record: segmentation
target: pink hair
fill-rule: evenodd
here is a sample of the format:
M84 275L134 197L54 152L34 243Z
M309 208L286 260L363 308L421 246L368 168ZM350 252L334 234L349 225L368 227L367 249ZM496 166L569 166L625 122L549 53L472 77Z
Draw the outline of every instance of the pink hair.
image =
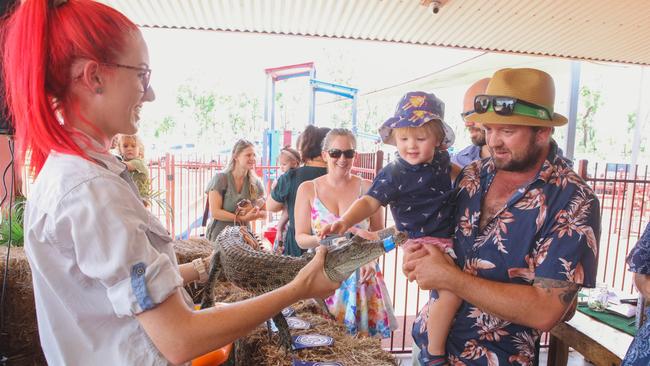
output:
M79 113L79 107L69 96L69 88L73 80L70 74L72 63L81 57L99 62L111 62L124 50L128 35L138 31L137 26L122 14L106 5L91 0L69 0L65 2L48 0L26 0L3 22L2 49L3 74L9 115L14 125L17 147L17 162L22 165L29 151L29 164L35 175L39 173L51 150L86 157L86 153L73 141L74 132L69 126L59 122L58 113L66 121L61 105L69 105L70 109ZM81 120L86 121L83 116L79 116Z

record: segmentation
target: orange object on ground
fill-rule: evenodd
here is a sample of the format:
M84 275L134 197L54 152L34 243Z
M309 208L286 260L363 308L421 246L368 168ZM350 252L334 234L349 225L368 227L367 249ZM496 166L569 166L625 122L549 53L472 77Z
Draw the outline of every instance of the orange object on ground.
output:
M191 366L217 366L221 365L226 362L232 349L232 343L198 357L192 360ZM195 303L194 308L196 310L200 310L200 305ZM216 303L215 306L221 305L221 303Z
M221 365L226 362L228 358L232 348L232 343L218 349L198 357L192 360L191 365L194 366L216 366Z

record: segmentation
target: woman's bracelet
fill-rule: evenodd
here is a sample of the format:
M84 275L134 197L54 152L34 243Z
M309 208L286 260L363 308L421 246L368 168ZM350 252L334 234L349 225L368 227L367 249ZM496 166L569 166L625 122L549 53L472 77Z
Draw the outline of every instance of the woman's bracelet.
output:
M202 283L203 283L207 282L208 278L208 273L204 260L201 258L197 258L192 261L192 264L199 276L197 282Z

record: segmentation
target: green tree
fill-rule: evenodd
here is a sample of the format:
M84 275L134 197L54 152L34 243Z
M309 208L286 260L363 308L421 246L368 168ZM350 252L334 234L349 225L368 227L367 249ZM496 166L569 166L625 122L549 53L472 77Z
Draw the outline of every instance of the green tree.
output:
M154 137L159 138L167 134L174 129L175 126L175 122L172 116L165 116L161 122L156 124L157 127L155 128L154 133Z
M581 111L578 116L577 125L578 151L584 153L592 153L596 151L596 130L593 125L594 119L599 107L603 105L600 91L591 90L588 86L583 86L580 91L581 99L580 101Z
M178 105L182 111L189 114L191 122L198 125L199 131L203 131L210 130L215 121L215 114L217 106L216 102L218 98L216 94L212 91L200 91L195 88L196 87L186 84L179 87L176 99ZM187 126L183 126L184 131L187 131Z
M252 140L260 140L261 136L252 136L250 131L262 131L261 103L258 98L242 93L235 95L220 95L215 90L201 89L194 83L189 81L178 88L176 97L177 113L173 116L167 116L155 126L154 137L163 139L167 138L180 139L197 143L205 151L211 151L212 154L228 148L236 138L246 137Z

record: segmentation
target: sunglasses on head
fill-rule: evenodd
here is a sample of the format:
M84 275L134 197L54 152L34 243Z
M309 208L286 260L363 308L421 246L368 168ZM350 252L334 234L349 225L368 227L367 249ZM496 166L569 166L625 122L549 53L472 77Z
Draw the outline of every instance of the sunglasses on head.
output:
M339 158L343 155L346 158L350 159L354 157L356 153L355 149L342 150L338 149L329 149L327 152L331 158L335 158L335 159Z
M505 96L477 95L474 100L474 112L480 114L492 111L499 115L508 116L515 114L539 119L552 120L552 113L546 108L526 101L521 99Z
M460 115L462 120L465 121L466 117L471 114L476 112L473 110L468 110L470 111L461 112Z

